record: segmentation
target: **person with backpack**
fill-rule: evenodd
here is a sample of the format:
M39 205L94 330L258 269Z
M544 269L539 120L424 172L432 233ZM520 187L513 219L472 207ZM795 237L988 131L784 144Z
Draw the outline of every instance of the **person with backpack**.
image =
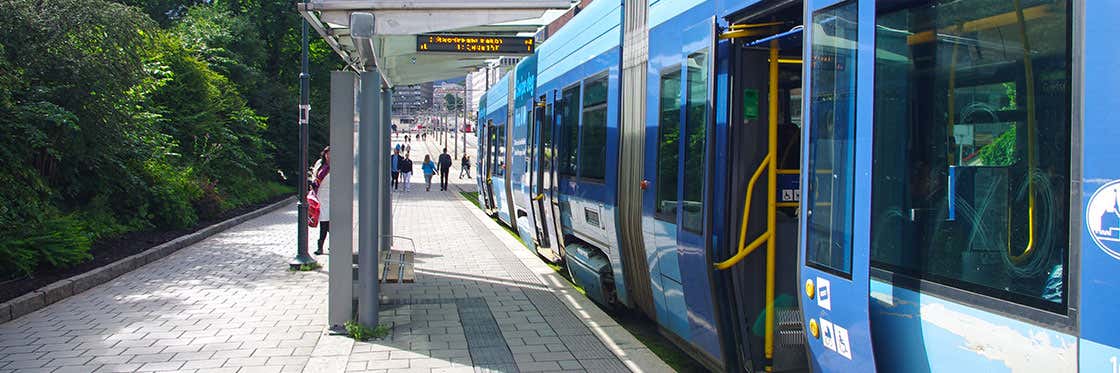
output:
M452 160L450 156L447 152L447 148L443 148L443 153L439 156L438 161L439 170L440 176L440 181L441 191L446 191L448 187L448 179L449 171L452 165Z
M410 159L410 156L406 154L403 158L400 159L399 168L400 175L402 179L403 187L404 192L408 192L410 188L410 180L413 170L413 163Z
M323 248L329 231L330 205L330 187L329 178L330 162L329 145L321 151L321 156L312 169L310 184L312 191L319 203L319 238L317 242L317 250L313 253L316 255L324 255Z

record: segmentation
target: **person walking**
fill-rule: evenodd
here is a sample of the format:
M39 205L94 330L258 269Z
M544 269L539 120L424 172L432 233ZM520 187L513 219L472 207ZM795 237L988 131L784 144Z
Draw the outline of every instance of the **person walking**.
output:
M463 178L464 172L469 180L471 178L470 173L470 156L465 153L461 159L461 171L460 169L459 179Z
M399 165L401 158L399 147L395 149L394 148L394 152L391 156L390 162L391 178L391 185L394 190L398 189L399 181Z
M431 180L433 176L436 172L436 168L435 164L431 160L430 155L425 155L425 157L421 167L423 172L426 185L426 191L430 191L431 184Z
M330 164L330 160L329 145L321 151L320 158L313 167L311 174L311 187L320 205L319 224L319 238L317 242L317 250L313 253L316 255L324 255L323 248L329 231L330 205L330 180L329 176Z
M438 162L440 178L440 185L441 191L446 191L448 186L448 179L449 171L452 165L452 161L451 156L447 153L447 149L444 147L443 152L439 157Z
M400 160L400 173L402 178L403 188L404 192L408 192L410 188L410 179L412 175L413 169L413 163L410 158L407 154Z

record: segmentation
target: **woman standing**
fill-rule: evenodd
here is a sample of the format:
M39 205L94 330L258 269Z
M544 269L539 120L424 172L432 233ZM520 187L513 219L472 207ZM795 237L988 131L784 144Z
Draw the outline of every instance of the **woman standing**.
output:
M324 255L323 247L329 231L330 205L330 187L329 178L330 160L329 145L322 150L320 159L316 163L312 170L311 177L312 175L311 186L314 193L320 204L318 248L314 255Z
M434 162L431 162L430 155L426 155L422 164L422 172L423 170L426 186L426 191L430 191L431 181L432 177L436 172L436 168Z

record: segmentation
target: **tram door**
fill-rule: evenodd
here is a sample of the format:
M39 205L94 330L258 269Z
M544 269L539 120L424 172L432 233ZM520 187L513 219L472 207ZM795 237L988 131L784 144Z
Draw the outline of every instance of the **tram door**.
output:
M494 172L496 152L496 138L495 127L492 120L488 119L484 136L484 140L485 144L483 172L485 172L478 177L483 178L483 189L484 207L488 210L495 210L495 205L494 196L492 183L490 179Z
M553 129L550 110L552 106L546 104L546 96L541 95L534 106L533 119L536 136L536 141L533 151L535 161L531 184L530 203L536 226L538 243L538 252L547 259L554 262L559 261L561 257L555 233L557 229L551 205L554 187L554 170L552 160L554 152Z
M814 372L872 372L876 371L869 324L870 173L871 161L866 150L857 154L856 149L870 149L873 85L874 48L858 48L872 45L875 31L874 8L869 0L857 8L858 1L836 2L811 1L806 9L809 20L805 30L809 48L805 76L805 137L803 141L802 178L802 210L799 274L803 289L798 298L803 312L802 321L808 331L809 356Z
M800 285L797 277L798 235L800 190L799 185L801 113L801 34L793 33L754 45L735 44L729 48L732 80L729 98L726 216L727 254L715 261L716 275L726 281L728 325L735 342L735 352L741 365L751 371L799 372L807 370L804 341L797 304Z

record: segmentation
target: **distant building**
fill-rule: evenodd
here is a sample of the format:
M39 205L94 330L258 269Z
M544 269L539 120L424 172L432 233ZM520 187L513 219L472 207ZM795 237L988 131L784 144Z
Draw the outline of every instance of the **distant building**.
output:
M559 30L583 9L587 7L593 0L581 0L577 5L571 8L562 15L541 29L541 30L537 35L536 40L538 44L548 39L548 38Z
M394 88L392 107L392 112L395 117L401 118L414 116L419 111L430 107L433 101L434 86L431 82L413 85L398 86Z

